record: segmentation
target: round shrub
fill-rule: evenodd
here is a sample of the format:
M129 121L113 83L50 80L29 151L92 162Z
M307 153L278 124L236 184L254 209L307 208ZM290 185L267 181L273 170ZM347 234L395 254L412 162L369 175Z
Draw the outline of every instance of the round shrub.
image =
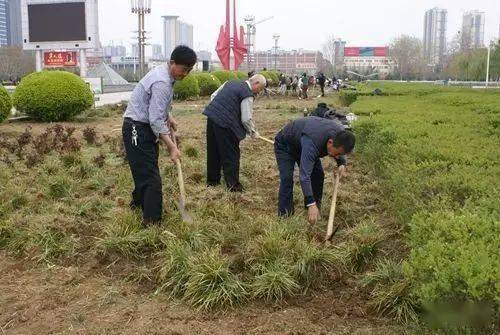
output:
M69 120L89 108L93 105L93 95L87 84L80 78L76 75L68 72L60 71L42 71L44 72L33 73L23 78L13 95L13 104L18 111L23 112L33 117L34 119L47 122Z
M220 80L221 84L225 83L225 82L230 80L234 80L239 79L233 71L228 71L222 70L224 71L215 71L211 74Z
M218 89L221 85L221 84L220 80L211 74L209 73L203 72L201 73L196 73L195 75L199 85L200 91L200 96L209 96Z
M185 100L189 98L198 97L200 94L200 87L197 79L194 74L189 74L191 75L186 76L183 80L177 81L174 86L174 94L175 98L181 100Z
M4 87L0 85L0 123L7 119L10 114L11 109L12 105L11 103L11 99L8 93Z

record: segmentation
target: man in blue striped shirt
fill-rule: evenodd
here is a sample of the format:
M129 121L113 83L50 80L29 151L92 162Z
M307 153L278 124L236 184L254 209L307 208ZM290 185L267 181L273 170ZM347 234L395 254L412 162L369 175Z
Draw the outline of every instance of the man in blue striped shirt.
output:
M169 114L173 96L173 85L176 80L182 80L192 69L197 60L196 53L187 46L179 46L172 52L169 64L159 66L150 71L137 85L134 90L125 112L122 133L127 157L133 178L135 187L132 194L131 208L142 208L144 224L153 224L161 222L162 214L162 183L158 167L159 141L163 142L166 146L174 163L180 159L181 153L170 137L170 128L175 130L177 126L176 122Z

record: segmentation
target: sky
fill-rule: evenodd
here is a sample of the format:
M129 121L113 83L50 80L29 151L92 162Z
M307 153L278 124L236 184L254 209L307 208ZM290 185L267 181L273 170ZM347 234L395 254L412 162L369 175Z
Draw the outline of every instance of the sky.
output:
M357 0L353 1L337 0L237 0L237 16L239 25L244 25L243 18L247 15L254 15L257 20L272 16L272 19L257 26L256 46L258 50L269 50L273 45L273 34L280 34L279 46L284 49L296 49L321 50L322 44L332 35L347 41L347 46L387 46L394 37L404 34L422 38L424 13L428 9L435 7L443 8L448 10L447 36L449 41L461 28L462 16L465 11L477 9L485 12L485 42L498 38L500 19L500 0ZM161 44L163 31L161 17L165 15L179 15L181 20L194 25L194 49L199 50L210 50L213 54L220 27L225 22L225 0L152 0L152 13L146 16L146 28L150 33L150 43ZM137 24L137 16L130 12L130 0L99 0L100 39L103 45L112 44L124 44L128 49L133 40Z

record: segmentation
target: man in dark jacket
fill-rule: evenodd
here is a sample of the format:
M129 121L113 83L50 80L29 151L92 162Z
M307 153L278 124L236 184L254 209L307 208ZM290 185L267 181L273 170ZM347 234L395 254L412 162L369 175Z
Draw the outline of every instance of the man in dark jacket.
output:
M321 91L321 96L323 97L325 96L325 92L324 90L326 81L326 77L325 76L321 71L317 77L317 81L320 87Z
M332 120L316 117L306 117L292 121L281 130L275 138L275 153L280 175L278 213L282 218L293 214L293 176L295 164L300 167L300 179L305 205L308 209L308 220L312 225L318 220L322 197L324 180L324 174L320 158L327 156L333 157L337 162L341 176L345 174L345 168L346 160L344 156L354 150L355 138L351 132L344 130L343 126Z
M253 108L253 96L265 89L266 79L262 74L256 74L246 81L229 81L223 84L217 91L212 94L212 100L206 108L203 114L207 116L207 186L214 186L220 184L222 168L226 184L231 192L242 192L243 188L239 181L240 153L239 142L249 135L253 138L259 137L252 120Z

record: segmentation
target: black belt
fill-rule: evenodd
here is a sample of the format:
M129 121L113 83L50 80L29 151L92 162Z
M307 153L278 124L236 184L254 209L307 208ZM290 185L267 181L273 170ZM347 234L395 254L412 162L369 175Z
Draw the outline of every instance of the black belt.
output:
M148 123L138 121L134 120L133 119L129 117L125 117L124 120L125 123L134 124L136 124L146 126L150 126L150 124Z

